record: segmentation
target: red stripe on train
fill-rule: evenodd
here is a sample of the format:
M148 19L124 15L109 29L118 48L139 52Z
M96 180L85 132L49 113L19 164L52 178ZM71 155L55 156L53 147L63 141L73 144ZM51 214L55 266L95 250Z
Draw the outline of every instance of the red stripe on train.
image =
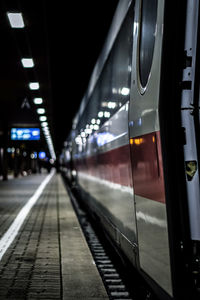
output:
M162 159L160 141L160 136L159 132L148 134L130 140L130 146L126 145L91 157L79 158L76 162L76 167L77 171L105 180L125 186L134 187L135 194L158 202L165 202L164 184L163 175Z
M81 172L98 178L125 186L130 186L131 188L133 183L132 180L131 168L130 157L130 149L129 144L124 146L102 153L97 154L99 155L94 155L90 157L81 158L76 161L76 170Z
M153 133L147 134L136 138L130 139L131 151L132 166L133 174L133 180L134 190L135 194L140 196L160 202L165 203L165 194L163 172L163 167L161 149L160 132L155 132Z

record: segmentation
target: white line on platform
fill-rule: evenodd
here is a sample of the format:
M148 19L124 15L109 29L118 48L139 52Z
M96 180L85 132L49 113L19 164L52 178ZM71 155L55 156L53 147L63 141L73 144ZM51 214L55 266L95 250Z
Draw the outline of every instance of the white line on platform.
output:
M52 170L51 172L44 180L40 185L33 195L24 206L20 211L15 219L7 231L0 240L0 260L1 260L3 256L15 238L19 231L24 221L31 209L37 201L46 186L54 174L56 170Z

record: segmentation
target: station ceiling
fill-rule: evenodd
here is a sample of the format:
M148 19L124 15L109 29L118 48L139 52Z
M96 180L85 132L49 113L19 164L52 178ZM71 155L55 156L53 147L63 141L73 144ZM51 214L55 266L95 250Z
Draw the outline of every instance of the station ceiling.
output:
M96 1L92 0L78 1L74 1L22 0L18 1L0 0L0 101L1 105L0 114L0 135L6 130L10 130L11 127L18 127L22 126L35 127L41 126L40 116L37 112L37 108L44 108L55 151L60 151L65 140L71 128L72 119L76 113L87 86L92 71L102 47L118 2L117 0L106 0ZM22 13L24 24L24 28L12 28L9 22L7 12L13 13L18 12ZM31 68L24 68L21 61L22 58L32 58L35 66ZM39 90L30 90L29 82L39 82ZM43 103L39 105L34 104L34 98L43 98ZM41 142L46 143L43 137Z

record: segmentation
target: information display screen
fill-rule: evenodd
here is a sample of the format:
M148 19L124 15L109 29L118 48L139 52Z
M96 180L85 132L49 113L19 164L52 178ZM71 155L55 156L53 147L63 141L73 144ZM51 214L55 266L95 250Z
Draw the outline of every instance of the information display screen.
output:
M11 140L40 140L40 129L38 128L11 128Z

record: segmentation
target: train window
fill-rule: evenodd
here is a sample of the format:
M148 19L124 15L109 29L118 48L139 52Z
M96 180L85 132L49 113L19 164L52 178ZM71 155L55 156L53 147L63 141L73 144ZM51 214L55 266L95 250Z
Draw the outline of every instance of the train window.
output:
M100 107L100 111L104 113L104 122L114 114L123 105L129 100L130 88L131 73L132 57L132 42L133 13L131 8L125 19L113 45L112 49L102 71L101 78L101 90Z
M105 123L111 117L129 100L130 94L131 69L132 61L132 45L133 43L132 38L133 18L131 9L130 9L122 25L111 50L104 65L97 82L91 95L87 100L87 104L82 114L77 127L78 133L85 141L87 137L87 144L89 135L100 129Z
M141 82L142 87L145 88L147 84L151 69L152 62L153 58L154 47L155 41L156 23L157 17L157 0L143 0L142 2L141 13L141 19L140 38L139 59L140 83Z

